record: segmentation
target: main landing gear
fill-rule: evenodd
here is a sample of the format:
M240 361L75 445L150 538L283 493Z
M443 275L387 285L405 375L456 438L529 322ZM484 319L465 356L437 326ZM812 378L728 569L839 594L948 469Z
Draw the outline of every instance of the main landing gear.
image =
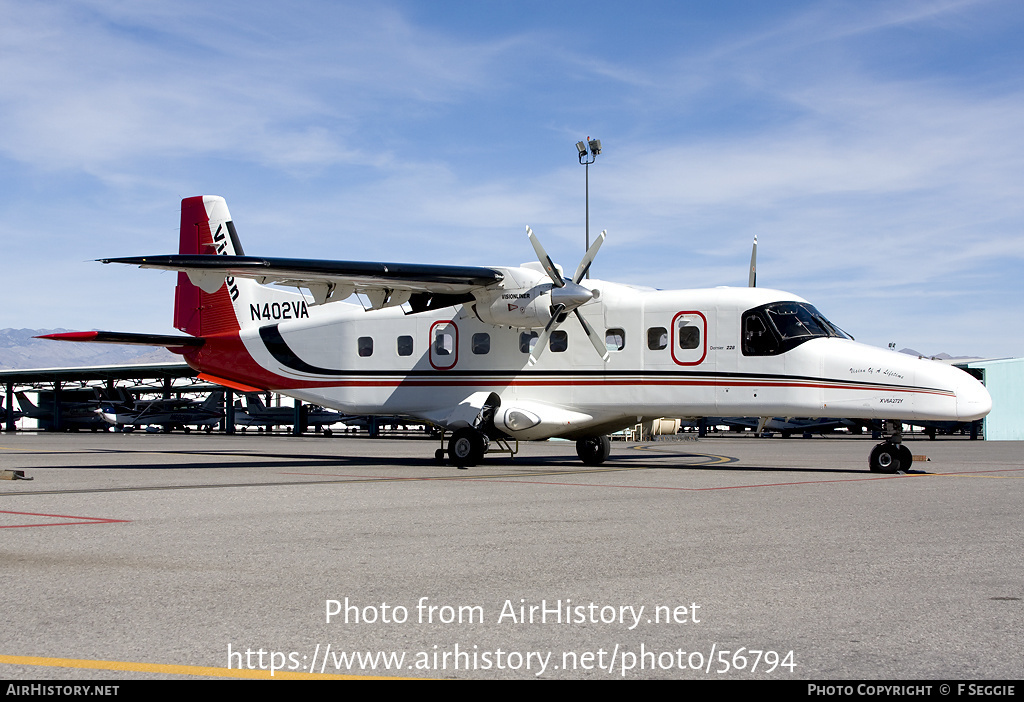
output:
M507 453L514 457L518 452L518 441L512 446L506 438L502 437L491 438L478 429L466 427L455 431L448 440L446 449L444 441L445 435L441 435L442 447L435 450L434 459L439 464L444 464L446 461L460 469L466 469L481 462L486 453ZM578 440L576 446L578 456L585 465L592 466L600 465L609 457L611 450L611 441L609 436L605 435Z
M434 455L435 461L439 464L444 464L446 460L459 469L466 469L477 464L482 461L485 454L491 452L507 453L513 457L518 451L518 442L512 447L505 438L499 437L491 439L484 431L470 427L465 427L455 431L449 439L445 448L445 432L440 435L442 447L437 449ZM497 448L490 448L493 441Z
M611 449L611 441L609 436L604 435L578 440L576 443L576 449L579 457L585 465L592 466L600 465L609 457Z
M452 436L448 444L448 456L453 464L461 469L476 465L481 461L489 446L489 438L482 432L472 428L464 428L456 431Z
M888 435L885 441L876 445L872 450L869 459L869 467L872 472L886 473L891 474L908 471L913 461L913 456L911 452L902 442L902 422L886 419L884 433Z
M495 412L501 403L499 397L492 393L486 400L470 425L456 429L445 444L446 431L439 428L441 446L435 451L434 458L438 464L450 463L459 469L466 469L482 461L486 453L507 453L513 458L518 451L518 439L513 447L510 443L512 439L494 426ZM581 439L576 442L577 454L584 464L591 466L601 465L610 455L611 445L610 436L604 435Z

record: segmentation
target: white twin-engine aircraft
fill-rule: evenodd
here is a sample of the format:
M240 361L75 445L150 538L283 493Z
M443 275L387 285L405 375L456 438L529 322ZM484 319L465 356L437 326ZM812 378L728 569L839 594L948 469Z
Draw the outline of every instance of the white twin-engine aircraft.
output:
M660 291L584 278L604 238L603 231L568 280L528 229L539 262L515 267L472 267L252 257L244 254L223 198L208 196L182 200L179 254L102 260L178 272L174 325L190 337L96 332L54 334L55 339L161 345L182 354L201 377L241 391L271 390L351 414L409 415L438 425L451 439L435 456L462 468L479 462L491 443L559 437L576 441L578 455L588 466L602 463L610 453L609 434L647 418L723 416L856 418L860 419L973 421L988 414L992 399L979 381L958 368L856 343L806 301L789 293L754 287ZM890 423L890 436L871 451L870 469L883 472L906 470L912 461L898 421ZM357 292L368 304L344 303Z

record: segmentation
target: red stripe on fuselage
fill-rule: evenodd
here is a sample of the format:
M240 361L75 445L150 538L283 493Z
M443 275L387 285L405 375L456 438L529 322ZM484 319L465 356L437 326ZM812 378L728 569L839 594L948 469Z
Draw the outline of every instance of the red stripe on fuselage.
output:
M403 377L360 379L302 380L279 375L262 367L254 360L237 334L223 334L207 337L203 347L186 355L186 360L197 370L237 382L272 390L320 388L479 387L503 388L508 387L617 387L639 386L800 388L955 396L953 391L923 388L900 388L872 385L855 385L817 381L762 379L739 380L725 379L647 378L591 378L569 376L560 378L530 378L528 373L517 375L513 372L504 378L481 377L474 379L458 379L446 376L442 370L433 378Z

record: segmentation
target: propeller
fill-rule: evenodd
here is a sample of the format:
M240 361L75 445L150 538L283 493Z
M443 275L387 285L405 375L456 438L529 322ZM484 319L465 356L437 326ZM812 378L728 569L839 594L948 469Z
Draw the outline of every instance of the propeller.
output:
M555 286L551 289L552 311L551 317L530 353L529 364L535 364L546 346L551 333L559 326L561 318L569 312L573 312L579 321L592 345L604 361L608 361L609 355L606 345L580 313L578 307L598 297L599 292L588 289L579 284L588 271L599 249L606 237L606 231L602 231L581 260L571 281L565 280L531 228L527 227L528 236L540 262Z

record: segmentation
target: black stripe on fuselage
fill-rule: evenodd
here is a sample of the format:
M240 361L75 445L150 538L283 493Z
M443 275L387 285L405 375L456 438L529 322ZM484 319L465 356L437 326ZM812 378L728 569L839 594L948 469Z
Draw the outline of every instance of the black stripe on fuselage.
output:
M331 369L313 365L300 358L290 347L275 324L259 327L259 333L269 353L283 366L297 372L330 377L392 377L399 375L410 379L421 378L455 378L466 377L498 379L512 377L525 378L562 377L611 379L632 376L641 376L645 379L705 379L727 381L746 381L824 383L861 388L867 385L881 390L900 391L920 391L948 393L947 389L905 385L898 385L807 376L763 373L722 372L672 370L668 371L648 370L534 370L515 369L505 370L369 370Z

